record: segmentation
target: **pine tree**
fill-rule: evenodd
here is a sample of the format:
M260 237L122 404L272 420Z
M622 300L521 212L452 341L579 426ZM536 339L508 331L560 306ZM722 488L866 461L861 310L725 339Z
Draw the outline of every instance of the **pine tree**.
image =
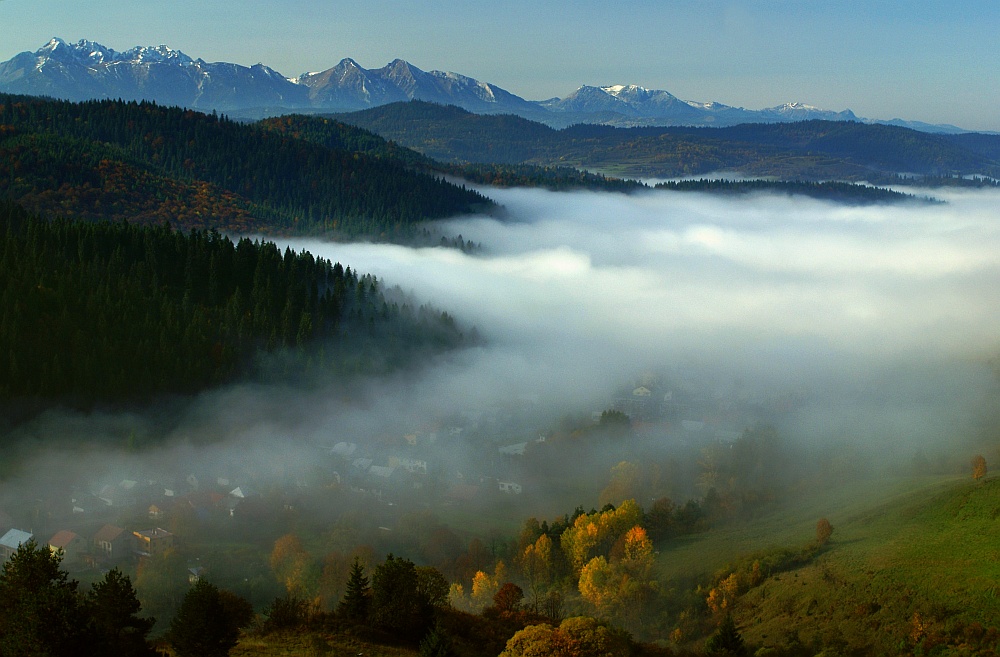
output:
M372 594L371 617L377 627L400 637L416 640L422 637L433 619L433 608L425 595L421 593L415 566L412 561L389 554L384 562L375 569L372 579Z
M85 609L77 592L78 582L69 579L67 573L60 569L61 557L49 550L48 546L40 546L32 539L21 544L0 572L0 655L7 657L32 657L38 655L74 657L93 654L91 637L87 633L88 626Z
M454 652L450 638L445 632L438 622L428 632L420 643L419 648L419 653L420 657L452 657Z
M98 654L117 655L123 657L153 657L158 654L146 640L156 620L138 617L141 607L131 580L116 568L107 573L104 579L92 585L87 597L87 603L97 636L95 641Z
M718 630L706 641L706 653L710 655L720 655L738 657L746 657L749 653L743 639L734 622L731 615L727 614L720 624Z
M236 645L239 631L229 617L217 588L201 578L188 592L170 625L168 637L171 646L178 657L226 657L232 647Z
M355 558L347 584L347 591L338 606L338 613L346 618L356 621L362 621L367 620L371 596L371 589L369 579L364 573L364 569L359 559Z

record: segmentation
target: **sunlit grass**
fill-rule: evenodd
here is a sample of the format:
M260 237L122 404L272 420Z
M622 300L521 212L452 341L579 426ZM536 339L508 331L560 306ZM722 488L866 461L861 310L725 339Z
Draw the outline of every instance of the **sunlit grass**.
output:
M807 495L756 521L696 536L660 552L660 574L676 578L714 572L742 555L770 547L801 547L814 538L816 519L827 516L835 529L830 543L810 565L774 575L744 595L736 605L736 616L746 639L755 645L783 646L791 642L848 648L878 655L909 651L926 636L947 636L974 622L994 627L1000 619L1000 545L996 540L1000 526L1000 478L977 482L962 477L928 477L854 484L828 495Z

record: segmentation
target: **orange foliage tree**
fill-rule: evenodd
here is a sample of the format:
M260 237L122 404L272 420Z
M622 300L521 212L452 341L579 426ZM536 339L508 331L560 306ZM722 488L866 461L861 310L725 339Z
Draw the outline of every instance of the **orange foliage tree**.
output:
M980 454L978 454L973 457L971 464L972 464L972 476L977 481L982 478L987 474L987 464L985 458Z

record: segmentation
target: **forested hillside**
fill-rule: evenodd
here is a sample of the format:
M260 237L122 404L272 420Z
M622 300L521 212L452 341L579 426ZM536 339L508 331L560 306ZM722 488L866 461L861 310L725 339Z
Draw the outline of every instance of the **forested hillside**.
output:
M542 166L526 164L440 162L408 148L404 148L394 141L388 141L367 130L348 125L332 118L297 115L287 115L258 122L261 127L335 149L345 149L363 153L375 157L401 161L416 169L431 173L444 174L478 184L500 187L541 187L554 190L587 189L610 191L630 191L644 187L640 182L609 177L564 166ZM523 120L510 117L510 121L519 122Z
M928 197L919 197L884 188L859 184L827 181L823 182L781 181L755 179L751 180L699 179L692 180L666 181L655 185L654 189L697 192L727 195L745 195L757 193L772 193L803 196L853 205L868 205L907 202L920 202L927 203L940 202Z
M0 95L0 192L33 211L45 211L68 217L122 219L155 225L167 219L180 227L239 232L334 234L353 236L405 236L415 223L488 208L493 203L475 192L457 187L434 175L413 170L408 166L415 157L396 147L381 157L358 151L374 138L342 126L340 139L324 144L198 112L148 103L109 101L74 103Z
M705 174L717 171L737 171L747 175L775 177L784 180L879 180L900 173L940 176L983 175L1000 176L995 141L979 137L934 135L899 127L848 122L814 121L771 124L748 124L726 128L650 127L624 129L607 126L577 125L559 131L518 117L475 115L454 107L443 107L419 102L393 104L336 117L340 120L372 131L443 162L522 164L575 167L633 177L668 177Z
M429 351L458 345L462 338L452 319L444 314L387 301L376 279L306 253L281 252L273 243L241 239L236 243L214 231L179 232L166 226L144 227L125 223L49 221L31 215L11 203L0 204L0 302L4 309L0 332L0 398L41 397L84 403L133 399L164 392L188 392L253 372L253 356L281 350L294 359L295 371L322 368L340 373L385 371Z

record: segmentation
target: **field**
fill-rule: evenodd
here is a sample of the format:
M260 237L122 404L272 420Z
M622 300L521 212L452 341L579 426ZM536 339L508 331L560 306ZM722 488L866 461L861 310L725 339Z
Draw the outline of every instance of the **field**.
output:
M732 610L745 638L751 645L783 647L798 645L832 647L844 653L873 654L908 654L941 645L940 651L979 648L993 640L988 630L1000 621L1000 599L996 598L1000 575L1000 546L996 541L1000 508L1000 479L990 478L975 483L971 478L939 477L876 482L848 487L834 495L815 493L755 522L695 537L660 553L659 569L664 578L684 581L706 572L724 573L738 558L780 547L800 548L814 538L816 520L826 516L835 528L831 540L815 560L801 568L774 574L739 597Z

